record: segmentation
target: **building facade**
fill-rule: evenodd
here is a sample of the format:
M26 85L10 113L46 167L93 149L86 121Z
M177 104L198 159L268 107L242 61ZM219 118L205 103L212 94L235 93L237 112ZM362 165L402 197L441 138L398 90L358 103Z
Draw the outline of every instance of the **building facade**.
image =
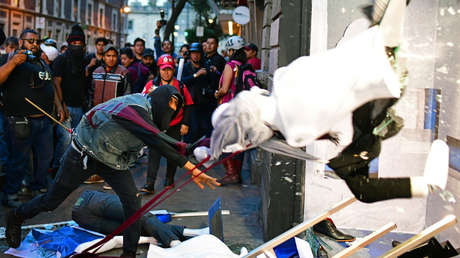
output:
M170 3L166 2L164 6L161 7L154 4L147 5L143 5L139 2L134 2L130 5L131 11L128 15L128 31L127 42L133 43L134 39L139 38L146 40L146 47L153 48L154 41L153 40L156 27L156 22L161 19L160 10L163 9L165 13L165 19L168 20L170 15ZM175 52L178 53L181 45L191 43L186 41L186 30L192 28L197 15L191 6L187 3L178 18L175 24L175 29L171 37L174 36L174 44ZM164 28L164 26L160 34L162 37Z
M73 24L78 23L83 27L86 34L88 48L89 52L94 50L94 39L98 37L105 37L111 39L115 45L120 45L124 44L126 38L125 29L126 25L125 16L122 12L126 0L0 0L0 28L3 29L6 35L18 37L22 30L28 28L34 29L38 31L42 38L47 37L55 39L59 45L65 42Z

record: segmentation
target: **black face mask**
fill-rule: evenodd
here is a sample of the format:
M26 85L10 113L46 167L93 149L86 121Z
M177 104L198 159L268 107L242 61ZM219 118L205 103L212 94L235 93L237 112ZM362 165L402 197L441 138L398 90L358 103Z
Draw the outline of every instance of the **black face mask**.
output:
M172 86L168 85L163 85L154 90L149 96L150 102L152 106L152 117L153 121L160 131L168 130L169 125L172 120L177 114L182 106L183 100L176 88ZM179 102L177 106L177 110L175 111L169 107L169 102L172 96L176 96L178 98Z
M69 52L72 57L73 58L82 59L84 56L85 52L83 46L78 45L74 45L70 44L68 47Z

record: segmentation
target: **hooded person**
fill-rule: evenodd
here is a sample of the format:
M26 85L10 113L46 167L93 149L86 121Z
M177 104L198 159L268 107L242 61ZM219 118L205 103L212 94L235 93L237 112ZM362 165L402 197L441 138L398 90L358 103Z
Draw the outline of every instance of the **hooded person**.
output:
M131 217L140 207L141 203L134 180L128 171L141 156L141 151L146 145L158 151L163 155L188 170L192 170L193 180L200 188L204 190L204 184L211 188L219 185L215 178L209 177L198 169L194 169L195 165L186 159L187 144L177 141L166 135L163 131L167 129L171 120L183 104L183 100L179 92L172 86L164 85L147 96L140 94L133 94L112 99L96 106L86 113L76 128L72 142L64 155L55 180L47 193L39 196L15 209L10 210L7 216L6 231L7 241L10 246L15 248L19 246L21 239L21 225L25 220L33 217L42 212L53 210L66 199L68 195L78 188L80 184L94 173L99 174L113 189L121 201L125 218ZM135 221L123 234L123 255L127 257L135 257L136 251L141 229L140 221Z
M71 127L75 128L86 110L88 97L87 86L87 82L85 74L85 67L87 64L85 57L85 52L86 40L85 35L81 27L77 24L73 25L70 33L67 39L68 47L64 54L58 56L53 63L53 74L56 87L58 93L63 92L58 95L60 101L64 103L64 107L66 111L65 119L70 117Z
M300 57L285 67L275 70L272 93L255 87L248 91L243 91L229 102L218 107L212 117L214 129L211 139L211 158L216 159L224 152L235 152L259 146L264 147L274 135L281 135L287 146L299 148L307 145L329 133L334 126L352 113L354 133L353 142L335 159L331 160L331 166L347 183L349 187L358 199L364 202L373 202L395 198L408 198L427 195L434 188L445 189L447 174L448 147L443 141L434 141L423 177L381 178L370 180L368 176L368 163L380 154L380 142L396 134L400 130L396 117L389 122L384 118L391 117L391 108L399 98L407 83L407 72L402 67L396 50L400 42L406 0L381 0L374 3L374 12L372 24L377 24L340 44L335 48L316 55ZM438 161L439 173L430 165ZM385 134L378 135L382 128L390 129ZM311 96L307 101L304 96Z

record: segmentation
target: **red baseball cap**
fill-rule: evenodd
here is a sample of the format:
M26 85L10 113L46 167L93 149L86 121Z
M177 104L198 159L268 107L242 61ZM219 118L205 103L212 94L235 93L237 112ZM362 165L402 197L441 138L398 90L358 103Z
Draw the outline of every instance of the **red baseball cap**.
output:
M167 54L163 54L165 55L160 56L157 62L157 67L158 65L159 69L163 69L168 68L175 69L175 66L174 59L171 55Z

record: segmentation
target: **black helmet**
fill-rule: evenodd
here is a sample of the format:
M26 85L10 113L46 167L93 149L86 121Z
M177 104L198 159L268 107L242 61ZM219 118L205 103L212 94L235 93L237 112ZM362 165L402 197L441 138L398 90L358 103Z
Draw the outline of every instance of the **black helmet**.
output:
M197 42L193 42L190 46L189 52L202 52L202 48L201 44Z

